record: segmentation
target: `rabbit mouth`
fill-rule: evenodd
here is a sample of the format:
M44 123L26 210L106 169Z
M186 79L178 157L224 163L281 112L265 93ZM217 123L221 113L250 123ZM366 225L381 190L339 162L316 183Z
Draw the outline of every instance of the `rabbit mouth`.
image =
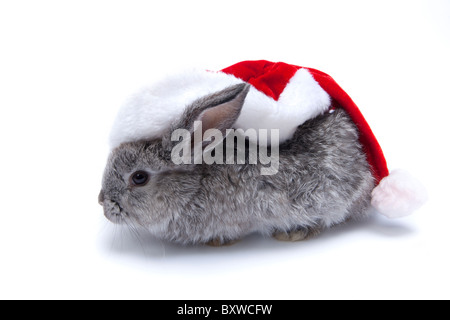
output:
M128 217L128 215L119 204L113 201L105 199L102 203L102 205L104 209L104 214L107 219L116 224L121 224L125 222L126 217Z

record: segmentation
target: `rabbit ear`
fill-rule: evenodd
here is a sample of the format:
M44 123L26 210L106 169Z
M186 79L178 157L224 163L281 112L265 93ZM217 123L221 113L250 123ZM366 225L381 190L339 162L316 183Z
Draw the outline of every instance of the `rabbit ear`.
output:
M206 108L200 114L197 119L198 121L202 121L202 127L203 133L209 129L218 129L224 134L226 129L230 129L236 121L239 116L246 97L251 86L247 84L240 84L228 88L205 98L201 104Z
M239 116L246 97L250 89L250 85L245 83L231 86L223 90L199 99L187 108L181 120L172 127L170 138L163 139L164 149L173 152L174 144L178 144L175 151L178 152L178 148L186 148L182 153L186 155L188 149L194 152L204 149L212 142L211 136L214 137L214 143L216 144L225 137L227 129L231 129ZM181 137L184 143L183 145L177 143ZM203 136L208 136L204 141ZM210 131L205 134L209 129ZM177 133L181 131L181 134Z
M194 124L197 120L202 122L202 133L209 129L217 129L224 133L226 129L230 129L236 121L239 116L250 86L246 83L242 83L237 85L231 86L223 90L199 99L196 101L186 110L182 119L179 123L174 126L174 129L183 128L193 132L194 130Z

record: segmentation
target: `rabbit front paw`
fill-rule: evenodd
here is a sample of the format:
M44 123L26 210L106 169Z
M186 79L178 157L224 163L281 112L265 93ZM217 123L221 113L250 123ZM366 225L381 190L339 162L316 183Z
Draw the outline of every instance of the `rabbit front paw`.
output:
M275 231L272 235L276 240L283 241L291 241L289 242L301 241L306 240L310 238L318 235L321 231L322 230L318 228L300 227L289 231Z
M240 241L239 240L239 239L230 240L226 240L219 238L215 238L205 243L206 245L214 247L229 246L230 246Z

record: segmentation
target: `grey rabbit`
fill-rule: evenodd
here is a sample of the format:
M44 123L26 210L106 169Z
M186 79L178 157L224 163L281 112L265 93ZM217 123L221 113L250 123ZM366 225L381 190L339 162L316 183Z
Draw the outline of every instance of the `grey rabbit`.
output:
M200 244L221 245L230 244L254 232L272 236L278 240L297 241L317 235L323 230L351 219L360 219L367 216L375 183L372 173L359 139L358 129L345 110L339 108L319 115L298 126L292 138L279 144L279 162L278 173L271 175L261 175L262 163L250 164L248 151L245 156L245 164L176 164L170 159L175 142L171 138L171 132L180 127L194 133L194 121L203 121L203 131L214 127L224 133L233 126L239 116L250 86L242 83L199 98L185 109L182 117L173 121L170 128L160 137L122 143L111 151L105 170L98 202L103 206L105 216L114 223L130 223L141 226L158 238L185 244ZM225 136L222 142L224 147L233 136ZM203 143L201 147L204 151L209 144Z

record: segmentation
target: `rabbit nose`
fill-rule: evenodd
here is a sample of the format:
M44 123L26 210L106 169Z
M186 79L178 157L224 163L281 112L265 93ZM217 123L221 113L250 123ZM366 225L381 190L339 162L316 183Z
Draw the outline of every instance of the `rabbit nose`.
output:
M104 191L102 189L99 194L98 199L99 204L103 206L103 203L105 199L104 195Z

